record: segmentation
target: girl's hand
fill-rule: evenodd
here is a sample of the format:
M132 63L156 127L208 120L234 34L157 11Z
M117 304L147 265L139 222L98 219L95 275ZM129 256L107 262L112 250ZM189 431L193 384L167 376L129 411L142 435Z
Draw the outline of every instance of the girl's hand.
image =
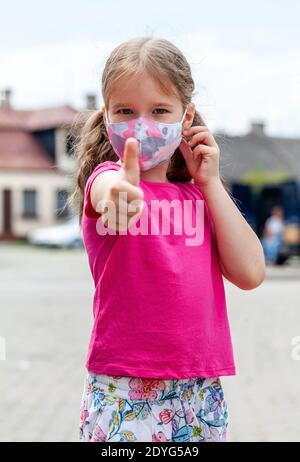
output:
M108 208L107 212L102 213L102 220L106 226L118 231L127 229L140 215L144 207L144 192L139 186L140 177L139 158L139 147L136 139L130 138L126 140L125 146L124 157L121 168L116 172L114 172L114 178L107 190L106 198L103 208ZM109 203L114 204L113 208L108 206Z
M195 182L200 186L207 186L213 179L220 179L219 172L219 164L220 150L212 134L211 134L206 126L193 126L183 130L183 135L191 137L190 141L188 142L183 138L180 144L179 148L185 159L189 171Z

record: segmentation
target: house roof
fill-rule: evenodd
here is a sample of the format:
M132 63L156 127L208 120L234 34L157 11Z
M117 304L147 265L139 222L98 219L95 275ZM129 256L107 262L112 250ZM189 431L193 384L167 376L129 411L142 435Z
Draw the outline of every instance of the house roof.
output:
M250 132L243 136L229 136L224 134L214 135L215 139L219 146L220 150L220 169L225 179L229 181L237 180L241 179L244 175L256 168L272 172L278 171L285 172L294 177L300 175L300 138L284 138L274 137L263 134L257 134Z
M39 142L29 133L20 130L8 131L0 130L0 169L20 169L25 170L40 169L57 171L56 167L52 162L47 152Z
M32 132L46 129L62 127L68 128L75 124L79 126L85 122L93 111L85 110L80 112L67 105L62 106L30 110L18 110L8 107L0 107L0 168L45 169L56 169L44 147L35 138ZM214 137L220 148L220 170L225 180L229 181L237 181L250 171L257 168L269 171L283 171L293 176L300 176L300 138L283 138L268 136L264 131L264 124L253 123L248 134L241 136L231 136L225 133L213 133Z
M80 112L66 105L62 106L31 110L17 110L10 107L0 107L0 169L19 169L26 170L39 169L57 171L57 168L44 146L34 137L34 132L61 127L69 128L75 124L82 125L90 115L90 111L87 110Z
M64 127L69 127L75 122L80 124L84 122L90 114L89 111L84 111L80 112L67 105L61 106L30 110L17 110L12 108L2 107L0 109L0 130L11 129L16 129L29 131L44 130L49 128Z

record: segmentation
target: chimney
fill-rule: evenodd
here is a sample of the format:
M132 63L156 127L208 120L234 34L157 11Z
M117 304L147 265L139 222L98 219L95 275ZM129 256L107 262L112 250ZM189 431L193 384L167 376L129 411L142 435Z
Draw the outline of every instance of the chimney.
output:
M253 121L251 124L250 132L249 133L253 135L260 136L265 136L265 123L262 121Z
M12 93L11 89L5 88L7 89L1 90L0 91L0 107L3 108L11 108L11 93Z
M86 94L86 105L88 110L95 110L97 107L96 95L94 94Z

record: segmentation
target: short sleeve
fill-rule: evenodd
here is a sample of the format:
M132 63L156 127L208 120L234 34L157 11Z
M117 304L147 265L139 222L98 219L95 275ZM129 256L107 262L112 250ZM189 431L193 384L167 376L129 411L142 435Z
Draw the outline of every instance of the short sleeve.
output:
M100 216L100 215L93 207L91 202L90 193L93 182L96 177L101 173L108 170L119 170L122 165L115 162L110 161L106 161L96 166L87 180L84 191L84 196L83 213L88 217L92 218L96 218Z

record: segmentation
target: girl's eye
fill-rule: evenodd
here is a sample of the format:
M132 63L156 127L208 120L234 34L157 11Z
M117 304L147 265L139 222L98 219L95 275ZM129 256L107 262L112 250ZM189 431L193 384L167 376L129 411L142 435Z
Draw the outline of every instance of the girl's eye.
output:
M116 112L119 113L121 111L130 111L130 109L126 109L128 108L124 109L120 109L119 111ZM125 113L125 114L129 114L127 113L129 112Z
M121 109L116 112L118 113L122 112L120 113L127 115L130 113L129 111L133 112L130 109L126 108L123 109ZM170 112L166 110L167 109L161 108L157 108L153 111L161 111ZM159 112L159 114L163 114L165 112Z
M158 108L154 110L169 112L165 109L161 108ZM160 112L160 114L161 114L161 113Z

